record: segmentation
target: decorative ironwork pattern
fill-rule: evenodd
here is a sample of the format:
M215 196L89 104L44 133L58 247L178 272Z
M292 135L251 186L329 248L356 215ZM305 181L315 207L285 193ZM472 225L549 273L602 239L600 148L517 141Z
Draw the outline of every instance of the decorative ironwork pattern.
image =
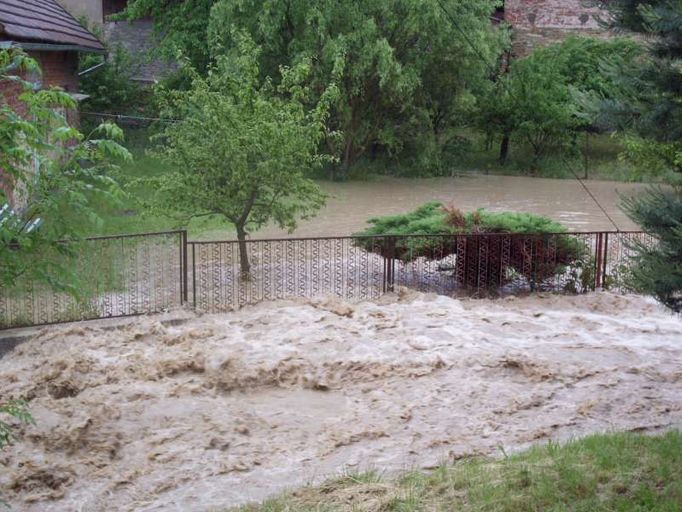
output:
M74 257L61 263L75 268L76 294L59 292L34 282L22 282L14 289L0 289L0 329L82 320L128 316L158 312L182 305L183 264L181 251L183 232L169 232L148 234L94 238L86 240L73 247Z
M189 262L192 274L198 273L195 306L203 312L217 312L267 300L331 295L351 301L372 300L399 287L448 295L488 296L544 291L564 293L581 293L599 288L627 290L626 270L631 262L633 242L652 244L656 241L644 233L491 234L396 237L391 236L264 240L246 242L246 248L251 266L248 276L242 274L239 264L239 244L233 241L189 242L194 259ZM220 290L228 290L226 294L220 296Z
M418 236L339 237L246 241L250 270L241 269L240 246L236 241L188 242L185 231L88 239L75 248L73 262L80 280L78 297L58 292L32 282L24 283L12 290L0 290L0 329L32 325L153 313L186 304L205 312L220 312L267 300L334 296L351 301L373 300L400 287L447 295L489 296L541 291L580 293L602 288L627 291L636 245L652 246L656 238L642 232L538 234L487 234Z

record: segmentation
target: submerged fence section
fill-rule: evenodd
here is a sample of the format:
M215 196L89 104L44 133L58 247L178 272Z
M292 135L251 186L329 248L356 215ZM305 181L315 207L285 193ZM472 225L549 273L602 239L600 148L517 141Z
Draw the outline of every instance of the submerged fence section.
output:
M634 242L653 244L653 238L641 232L613 233L594 232L562 234L478 234L468 235L351 237L247 241L242 247L235 241L189 242L190 303L200 311L217 312L266 300L333 295L346 300L356 301L376 298L399 287L447 295L490 296L538 291L580 293L601 288L626 290ZM241 268L240 250L245 250L249 260L249 269Z
M447 295L490 296L539 291L578 293L604 288L627 291L634 243L649 245L656 243L652 236L639 232L606 232L547 234L481 234L430 236L341 237L247 241L241 245L235 241L196 242L187 240L186 231L89 239L75 249L76 256L67 263L76 266L80 282L77 296L25 282L15 290L0 290L0 328L154 313L187 304L203 312L219 312L267 300L330 295L351 301L371 300L400 287Z
M184 301L184 284L183 277L186 266L182 250L186 243L185 231L94 238L83 241L72 247L73 257L62 255L60 263L75 279L75 294L67 290L57 291L44 284L22 280L14 290L0 289L0 328L6 328L83 320L129 316L157 312L180 306Z

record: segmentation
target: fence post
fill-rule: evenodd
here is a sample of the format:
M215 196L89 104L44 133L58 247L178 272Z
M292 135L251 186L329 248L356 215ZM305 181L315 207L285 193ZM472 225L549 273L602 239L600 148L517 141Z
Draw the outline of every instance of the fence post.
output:
M607 272L609 237L609 232L605 232L603 239L602 264L602 269L601 276L602 280L601 285L603 289L608 286L607 279Z
M595 261L595 270L594 287L594 291L601 287L602 280L601 276L602 268L603 246L603 232L596 233Z
M196 309L197 305L197 295L196 272L196 244L192 242L192 269L193 291L193 308Z
M390 236L386 238L386 252L384 256L384 293L390 292L394 292L395 250L396 241L395 237Z
M181 233L182 264L182 282L181 286L182 294L182 301L181 301L184 306L188 301L188 252L187 247L188 243L187 236L187 230L183 230Z

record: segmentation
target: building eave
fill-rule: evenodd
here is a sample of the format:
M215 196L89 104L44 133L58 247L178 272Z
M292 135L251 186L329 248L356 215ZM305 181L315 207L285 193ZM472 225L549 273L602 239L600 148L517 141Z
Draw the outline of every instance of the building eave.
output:
M61 51L70 51L86 53L103 54L107 54L106 50L77 45L69 45L48 43L20 41L0 41L0 49L18 48L27 51L44 51L48 52L52 51L56 52Z

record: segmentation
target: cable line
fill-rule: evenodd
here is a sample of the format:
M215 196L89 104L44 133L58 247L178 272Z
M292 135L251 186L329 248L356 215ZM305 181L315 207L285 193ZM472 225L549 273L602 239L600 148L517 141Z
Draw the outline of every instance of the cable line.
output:
M144 121L174 123L181 121L177 119L169 119L154 117L149 117L128 115L124 114L81 111L80 114L85 115L100 117L105 117L119 119L126 119Z

